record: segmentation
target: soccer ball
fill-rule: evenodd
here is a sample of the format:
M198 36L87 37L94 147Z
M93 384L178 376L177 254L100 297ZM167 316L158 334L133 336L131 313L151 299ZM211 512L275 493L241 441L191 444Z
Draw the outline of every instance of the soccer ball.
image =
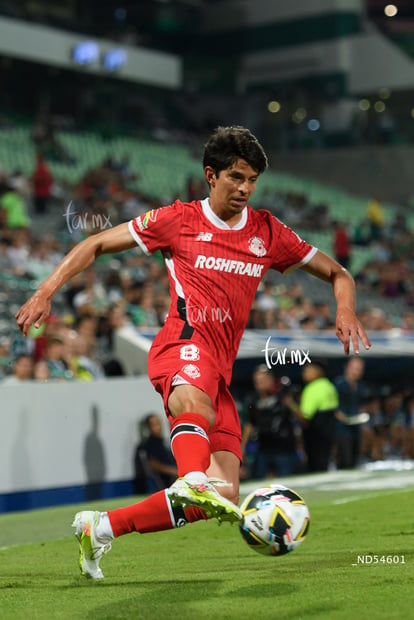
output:
M304 499L294 491L281 485L271 485L255 490L246 497L241 506L242 518L239 527L242 536L251 549L265 555L284 555L294 550L303 542L309 529L310 514Z

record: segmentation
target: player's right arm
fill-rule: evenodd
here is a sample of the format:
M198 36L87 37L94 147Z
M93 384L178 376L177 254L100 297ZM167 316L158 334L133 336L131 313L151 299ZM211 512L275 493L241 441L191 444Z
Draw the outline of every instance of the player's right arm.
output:
M18 311L15 316L18 326L26 337L32 324L37 328L44 322L50 313L52 299L55 293L69 280L74 276L89 267L99 255L120 252L137 246L132 237L127 222L113 228L101 232L91 236L76 245L63 259L51 274L38 288L32 296Z

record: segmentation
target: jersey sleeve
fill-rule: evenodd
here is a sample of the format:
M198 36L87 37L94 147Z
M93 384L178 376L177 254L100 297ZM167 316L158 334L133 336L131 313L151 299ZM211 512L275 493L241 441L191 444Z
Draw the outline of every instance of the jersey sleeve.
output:
M151 210L129 221L128 225L131 234L135 241L145 254L150 255L159 249L163 252L170 250L178 236L181 224L183 204L178 201L170 205Z
M304 241L297 233L274 217L271 217L272 249L275 260L270 267L284 274L287 274L295 269L304 265L317 253L317 248Z

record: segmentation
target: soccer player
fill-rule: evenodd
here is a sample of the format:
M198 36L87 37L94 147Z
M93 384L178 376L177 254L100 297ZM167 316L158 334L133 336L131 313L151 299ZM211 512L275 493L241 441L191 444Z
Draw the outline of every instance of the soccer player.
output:
M203 160L204 174L210 190L208 199L186 203L178 200L168 206L152 210L128 222L89 237L76 245L16 314L17 324L26 336L32 323L38 328L50 313L52 297L69 279L92 264L100 254L115 253L137 246L148 256L159 249L163 254L170 281L171 305L165 324L155 338L148 357L148 375L156 390L161 394L171 426L170 439L179 477L170 488L155 493L137 504L105 512L85 511L77 513L73 522L80 545L80 565L82 574L94 578L104 577L99 565L102 555L110 548L112 539L133 531L142 533L169 529L202 519L216 518L220 521L238 522L242 515L238 507L241 431L237 411L229 391L232 369L258 284L270 268L285 273L298 267L332 284L337 305L336 332L348 355L351 342L355 353L359 352L359 338L367 350L371 344L355 313L355 286L352 276L334 260L307 243L267 211L252 209L248 204L259 176L267 167L267 157L258 140L244 126L218 127L206 142Z

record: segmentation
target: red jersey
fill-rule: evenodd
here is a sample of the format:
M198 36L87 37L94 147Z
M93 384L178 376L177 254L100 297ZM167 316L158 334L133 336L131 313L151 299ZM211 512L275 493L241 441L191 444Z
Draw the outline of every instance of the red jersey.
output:
M285 273L308 262L317 250L303 240L289 228L265 210L253 210L249 205L243 210L241 219L235 227L230 227L213 212L208 199L186 203L176 201L171 205L150 211L130 221L129 228L134 240L148 256L158 249L163 254L170 281L171 306L165 324L155 338L153 346L163 346L168 343L175 344L185 339L209 351L229 386L233 366L259 283L270 268Z

